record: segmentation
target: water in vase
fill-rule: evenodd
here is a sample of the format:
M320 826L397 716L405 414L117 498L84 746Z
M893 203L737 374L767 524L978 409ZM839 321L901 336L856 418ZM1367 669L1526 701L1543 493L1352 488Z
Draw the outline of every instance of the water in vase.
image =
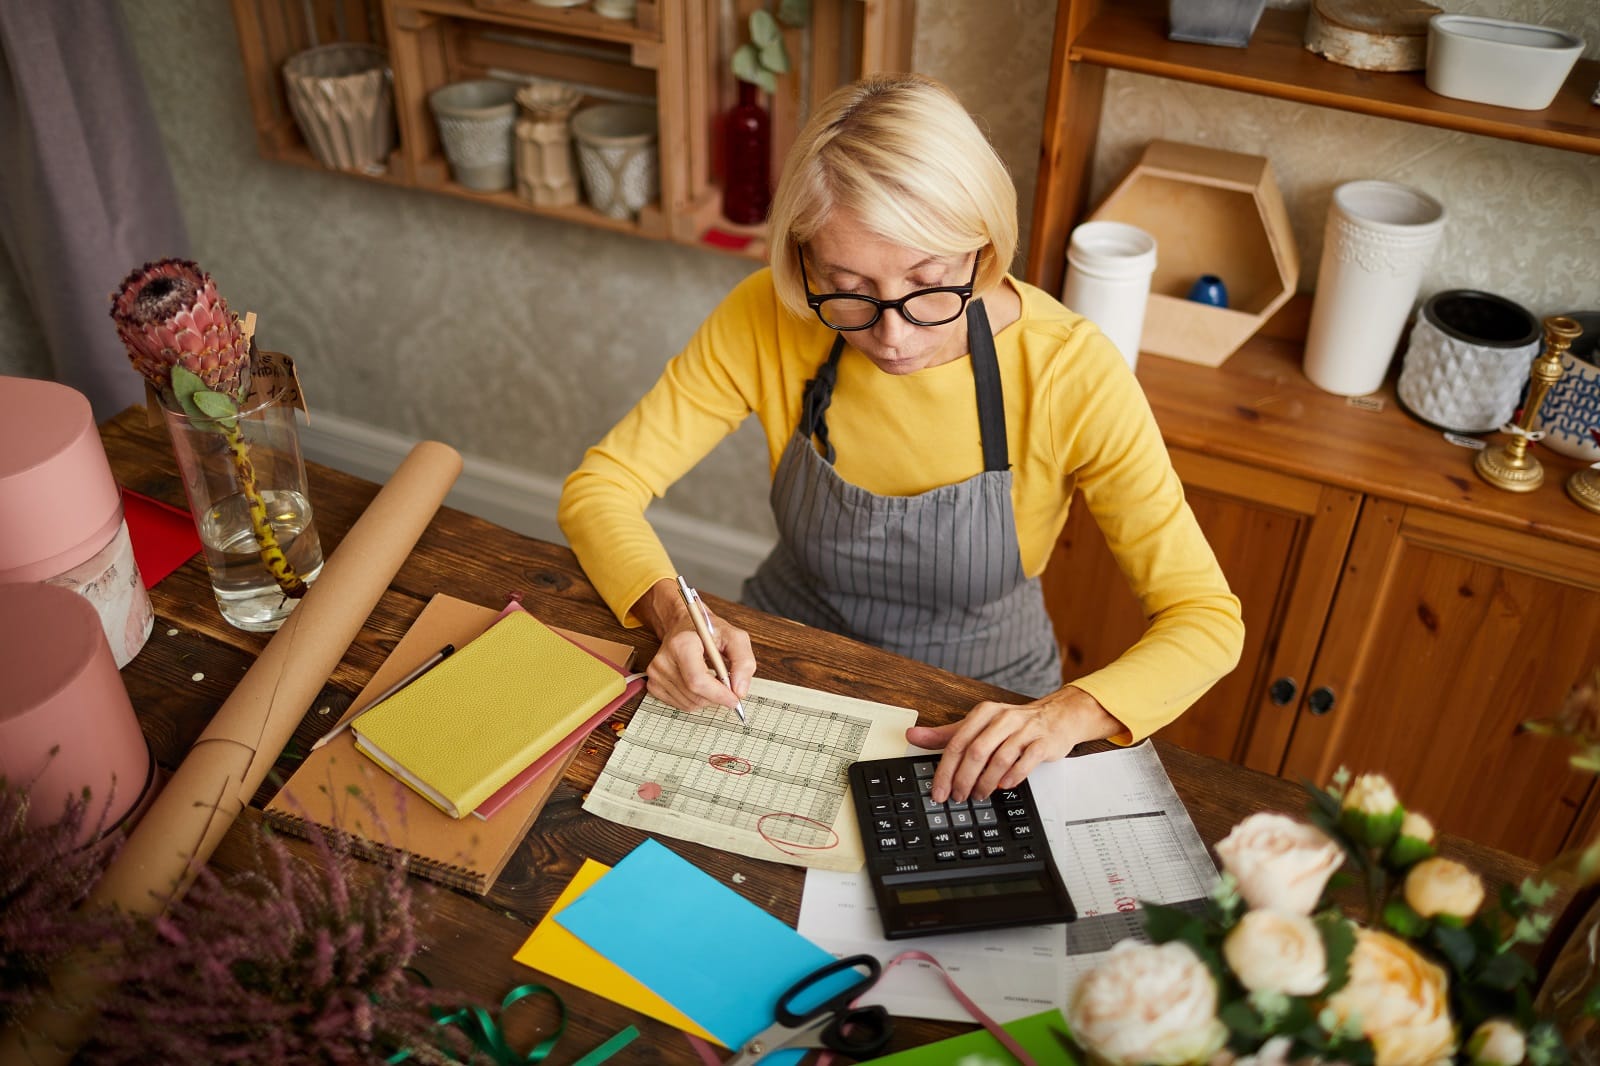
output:
M223 616L232 625L252 631L275 631L298 601L286 597L260 558L259 543L252 528L247 499L241 492L218 501L197 523L210 573L212 587ZM270 522L293 570L309 584L322 570L323 558L308 499L297 491L264 489L262 493Z

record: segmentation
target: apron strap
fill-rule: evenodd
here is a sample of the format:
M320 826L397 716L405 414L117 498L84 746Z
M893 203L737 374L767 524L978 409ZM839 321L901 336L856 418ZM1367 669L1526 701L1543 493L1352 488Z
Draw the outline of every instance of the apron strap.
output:
M992 333L986 311L981 300L973 300L966 311L969 354L975 386L980 434L985 471L1006 471L1010 466L1005 420L1003 391ZM827 360L804 388L799 429L808 437L815 437L823 458L832 466L837 454L828 437L825 413L830 405L837 378L837 369L845 344L844 333L837 333Z
M976 391L980 434L986 471L1004 471L1010 468L1002 385L992 331L982 300L973 300L968 307L967 314L969 351Z

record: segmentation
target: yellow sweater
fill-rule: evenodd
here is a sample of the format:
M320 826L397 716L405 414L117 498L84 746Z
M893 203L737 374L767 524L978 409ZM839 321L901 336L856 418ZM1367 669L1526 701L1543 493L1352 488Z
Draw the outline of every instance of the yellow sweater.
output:
M1140 640L1112 664L1074 681L1130 729L1122 739L1137 741L1173 719L1236 664L1244 636L1239 605L1190 511L1142 391L1121 356L1095 326L1033 286L1013 281L1022 298L1021 318L994 336L1004 392L1013 486L1012 495L1023 566L1030 577L1041 573L1064 524L1074 489L1079 490L1152 624ZM826 358L835 334L813 317L797 318L778 303L767 269L743 280L709 317L648 393L585 457L565 484L558 513L563 532L601 595L625 624L638 625L628 611L652 584L677 573L644 516L644 509L753 412L764 428L772 473L798 422L802 389ZM880 495L911 495L964 480L983 470L973 375L965 357L905 376L886 375L847 345L827 421L841 478Z

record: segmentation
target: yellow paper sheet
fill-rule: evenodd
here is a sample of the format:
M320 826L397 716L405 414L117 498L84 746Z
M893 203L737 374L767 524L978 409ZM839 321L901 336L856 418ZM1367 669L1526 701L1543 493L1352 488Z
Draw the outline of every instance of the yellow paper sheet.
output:
M555 915L572 902L610 870L609 866L587 858L545 917L536 927L513 958L520 963L595 993L623 1006L721 1046L711 1034L644 985L594 950L553 920Z

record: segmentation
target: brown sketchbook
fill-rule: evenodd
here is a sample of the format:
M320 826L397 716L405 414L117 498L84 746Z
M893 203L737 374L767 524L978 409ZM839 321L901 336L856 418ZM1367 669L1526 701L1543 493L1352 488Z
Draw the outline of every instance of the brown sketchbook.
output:
M431 805L358 751L348 729L320 749L312 751L264 810L270 823L283 830L305 837L308 822L349 838L357 852L372 857L404 854L419 875L480 894L487 893L538 815L577 750L577 744L488 819L456 820ZM489 627L500 613L441 593L434 596L346 713L346 719L449 642L461 648ZM631 665L633 649L626 644L557 630L624 671Z

